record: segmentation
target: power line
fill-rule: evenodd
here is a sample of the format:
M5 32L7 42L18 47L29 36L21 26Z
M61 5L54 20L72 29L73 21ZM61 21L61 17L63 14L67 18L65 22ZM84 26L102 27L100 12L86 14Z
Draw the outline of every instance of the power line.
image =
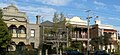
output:
M21 1L19 0L17 1L23 3L19 5L22 5L24 3L29 5L30 4L37 6L41 6L37 4L32 2L33 3L31 3L27 1L23 2L25 1ZM71 9L64 7L65 8L69 10L81 10L85 12L87 10L89 10L84 8L75 9L71 8ZM94 9L91 9L95 12L104 14L108 14L110 13L106 13L98 11ZM115 14L111 14L109 15L113 15ZM17 4L18 4L18 3L17 2ZM108 8L108 10L109 10L109 9Z
M102 12L96 10L92 10L96 13L99 13L111 16L115 16L116 18L116 15L115 14L111 14ZM75 9L70 8L72 9L66 8L64 8L68 10L72 10L76 11L80 9L82 11L88 10L83 8ZM35 3L31 3L35 5L37 4ZM24 1L19 1L22 2ZM33 11L36 12L38 11ZM37 6L39 6L38 4ZM28 2L28 4L29 4L29 3Z
M91 10L95 13L93 14L100 14L109 16L114 17L116 17L116 14L112 14L99 11L98 11L94 9ZM23 3L25 3L24 5L28 5L31 4L35 6L41 6L33 2L31 3L28 1L23 2L23 1L18 0L16 1L21 2L22 4L17 3L17 4L22 5L24 4ZM64 9L73 11L78 11L76 10L83 12L81 11L86 12L84 11L88 9L83 8L76 9L72 8L68 8L64 7ZM28 10L20 9L24 11L34 12L38 12L40 11ZM7 3L7 2L6 1L6 3ZM67 10L67 12L68 12L68 11ZM70 12L71 11L69 11L69 12ZM50 16L50 15L49 14L49 16Z
M91 15L96 16L96 14L103 14L108 16L116 17L116 14L110 14L110 13L106 13L101 11L97 11L98 10L92 9L92 12L93 14ZM85 10L88 10L84 8L75 9L70 7L68 8L68 7L66 8L66 7L61 7L64 8L65 10L69 10L69 13L70 11L81 11L81 12L85 12ZM17 0L18 2L21 2L22 4L17 3L17 5L26 5L26 6L31 4L31 5L34 5L34 6L41 6L37 4L32 2L32 3L29 2L24 2L20 0ZM21 9L22 11L29 11L29 12L41 12L37 10L35 11L35 10L26 10L26 9ZM40 14L45 17L45 16L54 16L50 14ZM67 14L67 16L74 16L74 14ZM87 17L82 15L78 15L82 17ZM108 18L102 18L107 20ZM114 26L120 26L120 25L114 25ZM8 3L8 2L5 2ZM25 4L22 3L25 3ZM109 9L108 10L109 10ZM99 16L99 15L98 15ZM112 24L113 25L113 24Z

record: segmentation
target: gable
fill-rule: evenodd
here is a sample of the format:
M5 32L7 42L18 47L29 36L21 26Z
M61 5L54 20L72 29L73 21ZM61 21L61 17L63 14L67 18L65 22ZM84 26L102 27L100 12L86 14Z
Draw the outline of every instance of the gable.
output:
M9 6L3 8L3 10L7 10L5 11L10 12L14 13L19 12L19 11L17 7L13 5L9 5Z

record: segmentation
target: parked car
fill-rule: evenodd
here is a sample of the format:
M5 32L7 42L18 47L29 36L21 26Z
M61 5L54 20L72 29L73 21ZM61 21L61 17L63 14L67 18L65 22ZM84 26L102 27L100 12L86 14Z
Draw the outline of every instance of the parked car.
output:
M106 51L96 51L95 50L94 55L109 55L111 54L104 52Z

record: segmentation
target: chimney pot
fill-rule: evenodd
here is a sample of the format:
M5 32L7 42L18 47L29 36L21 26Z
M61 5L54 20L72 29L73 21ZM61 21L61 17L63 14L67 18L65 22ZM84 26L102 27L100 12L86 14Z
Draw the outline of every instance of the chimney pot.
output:
M37 15L36 18L36 24L40 24L40 15Z

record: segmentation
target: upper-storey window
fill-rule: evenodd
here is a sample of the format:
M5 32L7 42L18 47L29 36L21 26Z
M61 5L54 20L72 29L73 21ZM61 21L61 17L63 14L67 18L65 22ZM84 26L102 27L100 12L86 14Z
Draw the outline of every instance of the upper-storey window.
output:
M26 34L26 29L22 24L20 27L19 25L18 32L20 34Z
M31 37L35 37L35 29L31 29Z
M14 34L18 33L17 32L17 27L15 25L11 25L9 28L10 32Z

